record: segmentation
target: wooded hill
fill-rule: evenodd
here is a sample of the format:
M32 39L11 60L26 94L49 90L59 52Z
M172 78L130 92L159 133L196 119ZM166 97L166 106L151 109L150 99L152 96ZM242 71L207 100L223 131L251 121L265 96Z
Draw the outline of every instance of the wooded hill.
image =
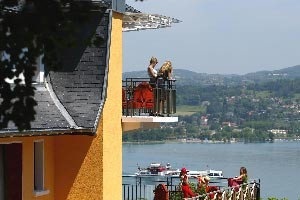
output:
M177 103L179 119L179 123L175 124L166 124L164 134L161 134L161 130L145 130L142 135L138 135L139 139L152 140L155 138L180 138L184 137L191 138L203 139L228 140L233 137L245 141L262 141L271 140L274 138L288 137L299 138L300 134L300 66L296 66L279 70L268 72L259 72L243 75L205 75L184 70L180 73L181 77L177 77ZM272 130L281 130L282 134L276 134L269 132ZM184 114L187 108L195 111L188 114ZM126 136L123 140L131 140L130 136ZM151 135L146 133L150 131Z
M257 83L264 82L281 79L291 79L300 78L300 65L290 67L278 70L270 71L259 71L254 73L250 73L243 75L229 74L223 75L225 74L213 74L199 73L183 69L174 69L173 75L177 81L177 85L239 85L243 83ZM130 77L131 78L141 78L148 77L146 70L140 71L127 72L123 73L123 79Z

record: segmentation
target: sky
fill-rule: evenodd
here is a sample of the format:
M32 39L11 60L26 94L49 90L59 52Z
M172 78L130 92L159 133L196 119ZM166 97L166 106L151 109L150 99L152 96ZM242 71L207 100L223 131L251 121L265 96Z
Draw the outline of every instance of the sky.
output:
M123 72L147 70L146 69L152 56L158 57L158 68L162 65L164 61L169 60L172 62L175 74L177 68L190 70L196 72L214 74L243 74L265 70L275 70L293 66L300 64L300 0L145 0L141 3L134 0L126 0L126 3L143 12L151 14L159 14L172 17L181 20L182 22L167 28L136 31L127 32L123 32Z

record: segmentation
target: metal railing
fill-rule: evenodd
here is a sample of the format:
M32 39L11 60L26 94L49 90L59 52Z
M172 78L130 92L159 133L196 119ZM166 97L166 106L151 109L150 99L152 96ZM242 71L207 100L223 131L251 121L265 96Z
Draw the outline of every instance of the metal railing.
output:
M122 114L125 116L139 116L141 115L166 116L176 113L176 89L175 80L163 80L162 78L158 78L156 82L149 82L149 78L126 78L126 80L123 80L122 87Z
M122 189L122 200L148 200L153 199L154 195L153 191L157 185L154 183L147 181L148 180L141 177L135 176L122 176L123 180Z
M198 195L195 197L189 198L185 198L185 200L260 200L260 180L256 181L257 180L253 180L253 181L239 185L240 186L231 187L227 187L221 188L220 186L220 189L216 191L200 195ZM171 197L170 200L172 200Z
M164 176L166 177L154 176L147 177L135 176L127 176L123 175L122 194L122 200L150 200L154 199L156 187L160 184L165 184L168 190L169 195L169 200L182 200L183 198L182 192L179 185L179 177L172 177ZM210 184L219 188L219 190L210 193L202 194L192 198L186 198L186 200L208 200L212 199L225 200L260 200L260 179L256 180L251 180L247 183L234 187L227 187L227 178L211 178L209 186ZM189 178L190 182L195 184L197 183L197 179Z

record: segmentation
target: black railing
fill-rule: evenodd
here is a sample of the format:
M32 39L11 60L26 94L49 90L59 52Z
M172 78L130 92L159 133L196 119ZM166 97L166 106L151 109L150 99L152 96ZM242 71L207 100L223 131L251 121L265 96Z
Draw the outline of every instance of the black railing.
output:
M148 115L159 116L169 116L172 114L176 113L176 89L175 80L163 80L162 78L158 78L156 82L149 82L150 78L126 78L126 80L123 80L122 89L122 111L124 116Z
M152 200L154 197L154 192L156 188L159 184L165 184L168 190L169 194L169 200L177 200L181 199L182 195L182 191L180 191L179 181L179 177L175 177L167 176L163 177L157 176L149 176L145 177L139 176L127 176L123 175L122 194L122 200ZM213 192L220 195L223 193L226 193L227 196L233 195L237 195L238 191L234 188L228 187L227 184L227 178L211 178L209 185L217 186L220 190ZM245 186L246 187L253 191L252 197L249 193L249 200L260 200L260 179L256 180L252 179ZM195 185L197 184L197 178L190 178L189 181ZM204 195L200 195L196 198L197 200L204 199L207 194L202 194ZM223 199L221 195L219 199ZM240 187L243 188L244 186Z
M152 200L154 197L154 191L156 187L157 186L162 183L167 185L171 188L172 184L173 185L172 181L175 181L170 177L164 177L152 176L148 177L134 176L129 176L123 175L122 177L123 181L122 188L122 200Z

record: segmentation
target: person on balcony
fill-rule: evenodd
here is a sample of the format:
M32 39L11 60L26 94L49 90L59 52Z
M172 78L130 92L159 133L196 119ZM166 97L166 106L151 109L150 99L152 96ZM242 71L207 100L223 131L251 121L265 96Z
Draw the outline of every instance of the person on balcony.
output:
M173 70L171 61L166 61L161 67L158 72L158 77L164 78L162 79L164 80L173 80L172 76L172 72Z
M157 58L153 57L150 60L150 64L147 69L148 74L150 79L150 85L153 87L155 87L157 78L157 70L155 69L155 65L156 66L158 62Z
M198 181L197 186L197 190L201 192L199 193L202 194L206 193L206 187L208 186L210 178L207 176L199 176L197 177L196 177Z
M237 177L233 178L229 178L228 181L228 186L231 187L235 187L236 191L237 191L239 187L238 186L242 184L247 183L248 179L247 170L245 167L241 167L240 170L240 175Z
M193 193L193 192L189 186L187 172L186 168L182 168L180 174L180 183L181 189L183 193L184 198L188 198L197 196Z
M197 186L197 192L198 190L200 194L203 194L210 193L209 195L210 199L213 199L215 195L215 194L211 192L217 191L220 189L216 186L209 186L210 177L208 176L199 176L197 177L198 181Z

